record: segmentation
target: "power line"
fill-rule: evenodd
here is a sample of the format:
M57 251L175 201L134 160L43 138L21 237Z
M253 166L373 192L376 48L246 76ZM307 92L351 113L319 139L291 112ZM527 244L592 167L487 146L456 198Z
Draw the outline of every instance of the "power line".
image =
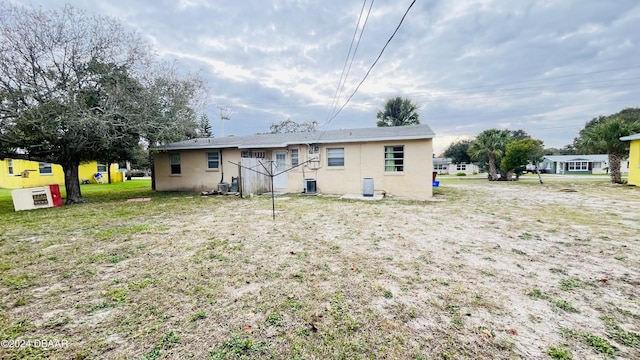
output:
M347 78L359 46L360 41L364 32L364 28L369 17L370 12L373 5L373 1L372 1L359 37L355 50L353 52L353 56L351 53L355 40L361 22L365 7L366 7L367 0L364 0L358 20L355 27L351 42L340 77L332 102L330 110L328 117L329 118L337 106L338 102L343 90L346 83ZM351 56L351 61L348 60Z
M405 12L396 28L383 47L375 61L372 64L362 79L353 92L347 99L340 109L327 121L327 125L343 110L357 92L361 86L367 78L374 67L380 59L387 47L398 31L402 24L408 13L415 3L416 0L413 0Z
M437 95L444 96L459 94L473 93L468 90L488 88L496 86L510 85L522 83L543 81L602 73L640 68L640 66L631 66L629 67L614 68L596 71L570 74L540 79L535 79L521 80L510 82L499 83L449 89L438 92L429 91L423 92L409 93L406 95L415 97L424 96L433 96ZM586 86L582 89L589 89L589 84L626 81L638 79L634 77L626 79L613 79L596 81L563 83L557 84L557 83L546 85L550 89L561 87L582 85ZM292 108L314 106L327 106L323 101L310 102L301 102L296 103L292 102L281 102L276 104L280 108ZM489 89L490 91L507 90L523 90L537 88L544 88L544 85L537 85L529 87L522 87L507 89ZM247 107L255 106L256 107L275 104L273 102L266 103L254 102L243 102L243 105ZM353 99L362 100L376 99L379 97L372 96L366 97L357 97ZM612 84L611 87L620 86L628 86L634 84ZM208 107L217 107L217 105L211 105ZM521 95L521 93L517 93L513 95Z
M387 47L396 34L403 23L408 13L415 3L416 0L413 0L403 15L399 23L383 47L375 60L369 68L362 79L351 94L337 112L333 113L327 121L321 126L326 129L330 122L337 117L337 116L346 106L357 92L369 75L382 56ZM319 134L317 141L319 141L327 130L325 130Z
M588 72L573 74L562 75L544 78L538 79L521 80L512 82L491 84L483 85L453 89L454 90L461 90L476 89L480 88L496 86L509 85L521 83L543 81L572 77L579 76L590 75L608 72L633 69L636 68L640 68L640 65L636 66L631 66L627 67L610 69Z

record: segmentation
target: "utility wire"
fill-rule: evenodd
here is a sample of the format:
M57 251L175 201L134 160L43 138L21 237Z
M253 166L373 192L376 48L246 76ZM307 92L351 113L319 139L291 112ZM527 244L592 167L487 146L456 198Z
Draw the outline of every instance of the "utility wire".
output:
M351 56L351 63L352 63L355 56L356 49L352 57L351 54L352 50L358 31L360 24L366 5L367 0L364 0L358 20L355 27L351 42L340 77L339 81L337 85L336 90L334 94L328 117L330 117L332 113L337 105L341 91L341 87L343 88L348 75L347 66L350 70L351 64L348 67L349 59ZM362 31L360 37L358 40L358 45L362 35ZM347 75L344 74L347 73Z
M340 98L344 90L348 76L350 72L353 63L363 35L373 6L374 0L372 0L362 26L357 42L347 69L341 84L338 85L339 91L337 95L334 99L334 103L329 114L327 115L330 119L337 106ZM360 25L360 18L357 25L356 31ZM365 0L365 5L367 1Z
M449 95L457 94L472 93L469 90L486 88L523 83L545 81L564 78L589 75L615 71L628 70L640 67L640 65L627 67L608 69L598 71L570 74L540 79L532 79L509 82L448 89L437 93ZM556 83L546 85L551 91L558 87L563 87L577 85L582 85L587 86L594 83L601 83L627 81L639 78L631 78L627 79L614 79L584 82ZM282 102L278 104L278 108L293 108L313 106L325 106L326 103L319 101L317 102L293 103ZM246 102L242 104L248 108L254 107L259 108L268 105L273 105L273 102L266 103L254 102ZM415 93L408 93L409 96L417 97L420 96L434 96L435 92L417 92ZM541 84L535 86L514 88L520 90L524 90L530 88L540 88ZM378 97L356 97L357 100L366 100L379 98ZM611 87L620 86L624 85L628 86L630 84L612 84ZM506 90L511 89L489 89L489 91ZM216 105L209 105L208 108L216 107ZM588 90L588 87L583 88ZM519 93L513 95L520 95Z
M333 114L329 119L325 125L325 126L335 118L346 106L357 92L361 86L367 78L372 70L378 62L382 56L387 47L398 31L402 24L408 13L415 3L416 0L413 0L405 12L396 28L383 47L376 59L372 64L366 73L363 78L352 93L338 111Z

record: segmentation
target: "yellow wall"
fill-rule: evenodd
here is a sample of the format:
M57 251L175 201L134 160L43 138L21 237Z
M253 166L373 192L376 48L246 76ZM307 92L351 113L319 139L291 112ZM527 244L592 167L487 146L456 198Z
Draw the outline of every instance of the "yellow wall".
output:
M13 175L9 173L9 159L0 160L0 188L8 188L12 189L23 188L38 187L53 184L64 185L64 173L62 167L57 164L51 164L52 174L40 174L39 167L39 162L33 161L12 159L13 169ZM92 183L96 183L92 176L97 172L97 162L82 163L79 167L79 182L84 178L89 179ZM118 172L118 164L112 164L111 168L112 178L112 182L119 182L123 181L122 174ZM22 172L27 172L29 177L23 177ZM106 182L107 173L102 173Z
M629 164L629 168L628 183L633 185L640 186L640 140L632 140L630 145Z
M305 164L287 173L287 188L278 190L293 193L302 193L303 179L314 178L319 192L330 194L361 194L363 190L363 178L373 178L375 194L385 193L396 196L418 198L428 198L432 196L432 139L422 140L407 140L351 143L321 144L318 153L309 154L307 145L291 146L287 148L266 150L266 158L273 159L273 152L283 150L287 151L287 163L291 162L290 154L292 149L299 149L299 163L306 161L311 157L317 157L318 161ZM221 179L222 171L207 170L206 151L219 151L219 149L211 150L183 150L172 152L162 152L154 154L156 185L157 191L192 191L197 192L217 189L217 185ZM385 172L384 147L404 145L404 171L399 173ZM232 177L238 176L238 167L228 162L240 163L241 150L235 149L223 149L221 162L224 172L224 181L230 183ZM327 167L327 148L344 148L345 166L339 168ZM170 153L180 154L181 166L181 175L170 175Z

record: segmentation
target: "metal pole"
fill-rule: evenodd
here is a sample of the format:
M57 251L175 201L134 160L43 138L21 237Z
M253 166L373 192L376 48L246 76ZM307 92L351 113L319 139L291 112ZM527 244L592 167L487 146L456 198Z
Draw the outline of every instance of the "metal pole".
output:
M273 179L274 177L272 173L270 176L271 185L271 189L272 207L272 211L273 219L275 222L275 207L274 188Z

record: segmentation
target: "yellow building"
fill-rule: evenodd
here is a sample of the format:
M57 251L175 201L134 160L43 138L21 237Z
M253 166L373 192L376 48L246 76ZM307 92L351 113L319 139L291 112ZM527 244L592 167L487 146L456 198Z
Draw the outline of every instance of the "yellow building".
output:
M54 184L64 185L64 173L61 165L49 163L8 158L0 161L0 188L7 188L12 189L38 187ZM86 182L95 183L94 174L101 173L105 183L107 180L107 172L106 165L100 164L93 162L84 163L79 166L79 182L86 181ZM123 178L122 173L118 172L118 164L111 164L111 182L122 182Z
M620 140L625 141L630 141L629 168L628 183L636 186L640 186L640 133L620 138Z

